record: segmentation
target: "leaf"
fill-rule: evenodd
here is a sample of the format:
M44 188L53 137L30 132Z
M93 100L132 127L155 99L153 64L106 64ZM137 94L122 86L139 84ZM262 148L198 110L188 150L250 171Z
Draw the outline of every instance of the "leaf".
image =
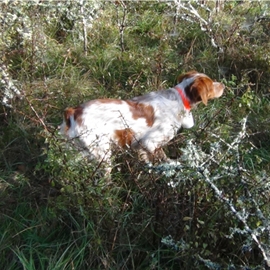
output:
M185 217L184 216L183 221L189 221L193 219L190 217Z

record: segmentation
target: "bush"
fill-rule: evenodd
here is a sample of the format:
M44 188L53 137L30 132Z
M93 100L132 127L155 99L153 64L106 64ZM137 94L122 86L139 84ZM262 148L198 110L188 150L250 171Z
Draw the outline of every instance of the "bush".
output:
M214 12L214 2L208 2L209 6L188 2L138 3L117 1L102 3L87 1L82 5L68 0L57 4L50 2L14 1L2 4L0 14L3 24L0 46L2 54L1 77L1 118L0 141L1 151L0 160L1 232L0 264L2 269L183 269L236 269L240 268L261 269L269 267L269 180L270 163L269 132L269 36L268 17L269 7L268 3L238 2L226 2L219 12ZM57 126L61 121L61 113L65 107L99 97L127 98L174 85L178 74L191 69L196 69L224 82L226 87L224 96L205 107L199 105L193 112L197 124L192 130L181 130L165 151L179 162L148 167L138 161L133 152L123 152L116 160L110 184L102 175L102 165L85 160L57 134Z

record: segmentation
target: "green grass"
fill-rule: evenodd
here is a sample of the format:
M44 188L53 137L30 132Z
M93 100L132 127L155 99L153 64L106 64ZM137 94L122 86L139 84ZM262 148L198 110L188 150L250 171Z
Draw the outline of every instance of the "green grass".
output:
M199 24L174 19L175 7L162 3L127 2L126 16L122 4L105 3L87 33L88 49L84 51L80 10L75 6L57 7L47 3L42 7L26 1L23 5L1 4L5 13L1 13L9 23L3 25L1 43L2 59L11 77L25 96L12 99L12 109L3 105L0 110L0 260L0 269L224 269L234 268L264 269L265 260L260 249L240 220L221 199L226 198L240 214L250 213L246 221L251 231L259 233L262 246L267 248L270 244L266 228L270 218L269 203L270 160L269 83L269 38L267 25L268 19L250 25L249 32L242 27L244 20L269 12L269 7L263 4L259 7L251 2L239 4L232 2L226 3L223 11L213 17L213 37L224 49L222 54L211 45L209 36L201 30ZM209 102L207 107L201 104L193 110L196 126L189 130L181 130L176 138L165 149L169 156L177 157L181 164L178 168L149 169L139 161L134 153L125 153L116 159L110 185L97 164L81 159L76 151L67 148L64 139L57 134L57 126L62 122L62 113L65 107L79 104L87 100L103 97L128 98L154 90L173 86L179 73L195 69L225 83L226 89L222 98ZM30 39L23 37L21 20L31 31ZM124 24L124 43L121 48L119 24L122 20ZM247 116L245 135L236 143L243 126L243 120ZM213 183L224 197L219 197L214 188L207 181L207 177L213 179ZM20 20L14 20L6 14L17 14ZM34 16L31 10L35 10L39 16Z

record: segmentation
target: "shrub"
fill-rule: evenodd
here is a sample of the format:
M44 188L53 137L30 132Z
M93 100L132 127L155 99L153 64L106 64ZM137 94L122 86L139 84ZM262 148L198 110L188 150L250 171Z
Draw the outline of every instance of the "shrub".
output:
M1 75L1 116L0 141L1 150L0 161L1 228L0 263L2 269L67 269L71 268L82 269L202 269L239 268L262 269L269 264L269 150L269 36L268 17L269 7L268 3L238 2L226 2L219 12L214 11L214 1L208 5L191 2L136 3L119 1L102 3L86 1L83 5L71 1L55 2L2 2L0 15L3 23L0 45L2 54ZM197 124L192 130L182 130L166 149L168 155L177 159L178 163L147 167L138 161L132 152L125 152L116 159L110 185L102 175L102 165L86 161L57 134L57 126L61 121L61 113L66 106L72 106L97 97L127 98L174 85L178 74L191 69L196 69L224 82L226 87L224 96L205 107L199 105L193 112Z

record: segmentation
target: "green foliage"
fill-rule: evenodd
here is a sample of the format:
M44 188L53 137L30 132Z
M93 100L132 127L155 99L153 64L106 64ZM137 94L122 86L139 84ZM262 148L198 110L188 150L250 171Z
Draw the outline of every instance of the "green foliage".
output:
M0 44L1 56L1 100L7 99L12 83L23 93L22 97L10 99L10 108L4 101L0 111L0 197L1 201L0 244L0 269L7 269L251 269L263 269L266 262L262 250L269 252L270 139L269 64L269 6L268 2L228 1L218 13L214 11L215 2L208 2L211 13L202 5L193 4L200 17L196 17L187 9L189 2L181 1L182 9L172 2L117 1L113 2L85 1L3 1L0 13L2 24ZM104 177L102 164L97 164L84 158L57 133L57 126L61 121L63 108L99 97L127 98L174 85L179 74L195 68L224 83L226 87L224 96L205 107L201 104L192 112L197 124L192 130L184 130L168 145L166 152L181 163L175 164L163 164L156 167L147 167L138 161L134 153L125 152L114 161L115 166L110 180ZM253 233L258 236L262 249L254 239ZM219 46L214 48L211 39ZM204 19L208 24L201 24Z

